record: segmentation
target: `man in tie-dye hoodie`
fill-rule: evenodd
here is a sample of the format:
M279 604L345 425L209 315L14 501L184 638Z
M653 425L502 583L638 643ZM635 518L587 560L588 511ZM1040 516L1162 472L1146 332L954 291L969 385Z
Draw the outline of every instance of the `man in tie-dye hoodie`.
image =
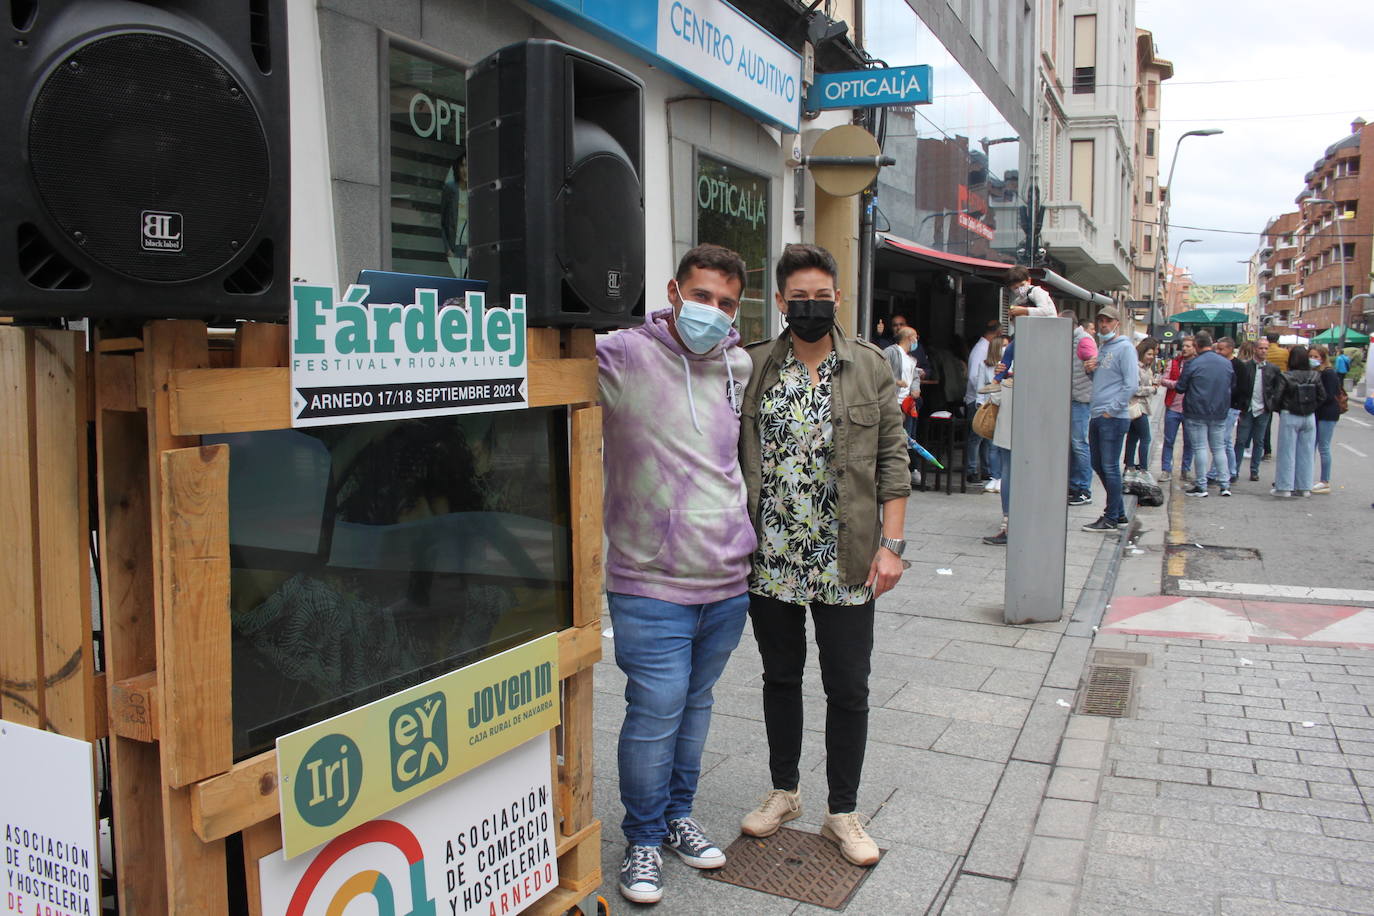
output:
M734 321L747 276L741 256L717 245L702 245L687 251L667 289L668 306L652 313L644 325L602 337L597 344L604 438L606 581L617 663L626 676L626 713L619 738L618 765L627 847L618 882L623 895L634 902L653 903L662 897L661 846L665 841L690 867L719 868L726 858L691 816L711 710L713 686L739 640L749 604L747 585L755 536L738 459L739 409L752 364L740 347Z

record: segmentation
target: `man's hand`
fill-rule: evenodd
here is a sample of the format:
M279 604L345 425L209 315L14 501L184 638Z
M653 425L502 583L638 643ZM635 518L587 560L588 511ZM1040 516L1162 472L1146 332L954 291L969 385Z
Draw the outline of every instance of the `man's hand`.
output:
M1096 356L1084 361L1084 368L1086 372L1090 373L1094 372L1098 365L1098 360Z
M904 570L902 560L896 554L884 547L880 547L874 557L865 584L873 589L875 599L896 585Z
M1022 305L1014 305L1009 308L1009 315L1014 318L1028 315L1030 311L1029 307Z

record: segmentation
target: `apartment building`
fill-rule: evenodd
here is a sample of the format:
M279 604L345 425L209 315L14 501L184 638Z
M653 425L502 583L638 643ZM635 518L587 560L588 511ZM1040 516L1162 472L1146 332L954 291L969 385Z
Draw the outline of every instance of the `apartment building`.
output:
M1255 278L1257 293L1260 324L1287 327L1296 319L1298 305L1295 299L1295 291L1298 285L1297 262L1299 253L1297 235L1302 218L1300 212L1292 211L1275 217L1265 226L1260 248L1257 253L1258 269Z
M1133 282L1132 243L1136 176L1135 125L1138 49L1133 0L1040 0L1038 74L1041 91L1040 176L1046 207L1041 240L1050 260L1063 263L1068 279L1091 290L1126 292Z
M1133 215L1131 254L1132 269L1130 281L1131 299L1152 301L1157 298L1156 278L1167 254L1167 235L1161 232L1161 212L1164 189L1160 187L1160 167L1159 160L1161 83L1173 76L1173 63L1160 57L1151 32L1136 28L1135 133L1133 146L1135 173L1132 200Z
M1374 167L1374 127L1360 117L1352 123L1350 133L1328 147L1304 177L1304 189L1295 199L1301 217L1297 232L1296 283L1294 294L1298 304L1298 325L1311 329L1324 329L1341 323L1342 303L1350 303L1356 294L1370 291L1371 231L1374 226L1374 178L1362 166L1362 161ZM1373 299L1360 299L1350 307L1352 325L1374 309L1367 308Z

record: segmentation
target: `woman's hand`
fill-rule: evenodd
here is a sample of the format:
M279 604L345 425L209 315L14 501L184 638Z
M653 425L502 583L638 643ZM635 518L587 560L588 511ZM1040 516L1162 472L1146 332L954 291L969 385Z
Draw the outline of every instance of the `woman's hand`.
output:
M870 569L865 585L873 589L874 597L878 597L895 586L904 571L902 560L896 554L884 547L879 547L871 564Z

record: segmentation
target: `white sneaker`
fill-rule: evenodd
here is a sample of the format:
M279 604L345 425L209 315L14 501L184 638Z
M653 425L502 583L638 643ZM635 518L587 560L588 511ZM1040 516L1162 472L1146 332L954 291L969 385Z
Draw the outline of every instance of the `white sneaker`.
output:
M1325 494L1329 495L1331 491L1329 482L1322 481L1313 486L1311 492L1314 494Z
M993 478L986 483L984 487L985 492L990 493L1000 493L1001 489L1001 482L1000 478Z

